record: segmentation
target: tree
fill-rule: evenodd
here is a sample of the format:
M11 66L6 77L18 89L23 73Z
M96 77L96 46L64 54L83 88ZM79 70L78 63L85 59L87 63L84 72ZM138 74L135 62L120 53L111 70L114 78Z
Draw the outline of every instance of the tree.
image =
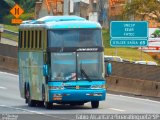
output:
M35 11L34 10L34 8L36 0L14 0L15 2L16 3L20 5L24 10L26 13L31 12Z
M141 19L142 21L143 19L144 21L145 17L151 16L149 17L155 17L153 18L159 21L160 21L160 0L131 0L131 2L128 2L124 10L123 15L125 19L130 19L132 17L137 17Z
M12 8L14 6L15 2L12 0L4 0L4 2L5 2Z

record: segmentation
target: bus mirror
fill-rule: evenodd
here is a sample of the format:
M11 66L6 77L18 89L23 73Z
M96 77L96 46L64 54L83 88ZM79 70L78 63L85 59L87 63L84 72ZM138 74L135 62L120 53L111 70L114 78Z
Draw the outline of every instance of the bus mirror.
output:
M112 73L112 64L111 63L107 63L106 66L106 72L109 77Z
M49 72L48 74L48 66L49 65L45 64L43 66L43 74L44 76L48 76Z

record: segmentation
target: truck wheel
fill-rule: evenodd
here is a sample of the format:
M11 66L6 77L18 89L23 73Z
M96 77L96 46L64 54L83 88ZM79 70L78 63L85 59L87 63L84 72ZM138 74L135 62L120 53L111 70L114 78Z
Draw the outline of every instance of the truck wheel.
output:
M91 104L92 108L98 108L99 106L99 101L91 101Z

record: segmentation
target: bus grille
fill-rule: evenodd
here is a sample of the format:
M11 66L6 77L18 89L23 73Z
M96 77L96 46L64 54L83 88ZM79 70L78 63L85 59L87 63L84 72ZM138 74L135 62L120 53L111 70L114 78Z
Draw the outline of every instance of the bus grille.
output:
M88 89L92 86L88 85L82 85L84 86L79 86L79 89ZM76 86L64 86L64 88L69 89L76 89Z

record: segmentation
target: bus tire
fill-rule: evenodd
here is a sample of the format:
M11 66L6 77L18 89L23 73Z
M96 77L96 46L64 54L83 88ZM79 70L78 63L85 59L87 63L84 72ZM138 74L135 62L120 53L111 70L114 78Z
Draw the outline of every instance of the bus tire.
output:
M77 105L84 106L84 103L80 103Z
M42 100L44 103L45 99L45 88L43 84L42 86Z
M45 96L45 88L43 84L42 87L42 100L45 108L48 109L52 109L53 105L52 103L46 101Z
M27 90L28 94L28 101L27 99L28 103L28 106L31 107L35 107L36 105L36 101L31 99L31 96L29 86Z
M41 101L37 101L37 106L40 107L44 107L45 95L45 88L43 84L42 86L42 100Z
M99 101L91 101L91 104L92 108L98 108L99 106Z
M70 106L76 106L78 104L70 103Z
M53 104L49 102L45 102L44 104L46 109L52 109L53 105Z
M44 107L44 101L37 101L37 106L40 107Z
M25 81L24 87L24 91L25 103L28 103L28 94L27 91L28 93L27 88L27 83Z
M31 107L35 107L36 105L36 101L29 99L28 102L28 106Z

